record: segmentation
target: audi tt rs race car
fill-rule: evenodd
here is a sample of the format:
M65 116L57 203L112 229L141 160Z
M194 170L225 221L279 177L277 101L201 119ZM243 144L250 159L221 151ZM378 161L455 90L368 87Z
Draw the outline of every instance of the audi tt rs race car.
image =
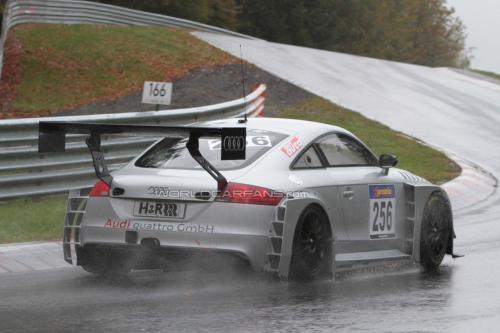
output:
M67 262L79 265L89 272L98 274L123 273L132 269L163 268L194 258L230 257L242 259L257 271L277 273L281 278L308 279L333 276L336 271L371 262L401 259L420 263L427 270L437 269L446 253L452 255L454 235L452 213L448 197L443 189L407 171L395 168L397 161L395 156L385 154L377 158L371 150L353 134L341 128L320 123L288 119L252 118L245 122L231 119L201 123L196 126L141 126L40 122L40 152L64 151L65 134L88 134L87 142L99 180L90 191L73 191L70 195L64 233L64 255ZM154 135L162 138L120 170L109 172L100 148L101 135Z

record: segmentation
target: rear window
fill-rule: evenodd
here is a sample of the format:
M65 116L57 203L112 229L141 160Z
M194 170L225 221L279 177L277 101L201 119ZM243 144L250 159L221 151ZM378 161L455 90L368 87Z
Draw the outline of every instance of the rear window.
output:
M246 152L246 160L221 160L221 142L220 138L199 138L200 153L218 170L229 170L242 168L252 163L261 156L281 141L288 136L283 134L264 130L247 129ZM135 165L138 167L168 169L203 169L190 155L186 147L187 139L171 138L165 138L150 149L138 159Z

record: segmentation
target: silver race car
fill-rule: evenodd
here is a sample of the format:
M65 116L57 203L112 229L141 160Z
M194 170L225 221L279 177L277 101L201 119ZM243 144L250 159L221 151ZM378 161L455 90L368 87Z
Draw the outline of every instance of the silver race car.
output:
M90 191L73 191L70 195L64 233L64 254L67 261L81 266L89 272L98 274L123 273L133 269L164 268L197 258L208 261L212 258L237 258L249 263L258 272L275 272L283 279L311 279L334 276L335 272L378 261L400 260L419 262L425 269L432 270L439 266L445 254L453 255L453 221L449 199L443 189L407 171L395 168L398 159L390 154L376 157L370 149L353 134L341 128L320 123L297 120L265 118L250 118L246 123L233 119L207 122L196 126L141 126L63 123L50 122L40 123L40 151L64 151L65 135L69 133L88 134L87 141L99 180ZM120 170L109 172L100 148L100 136L109 134L152 135L163 138Z

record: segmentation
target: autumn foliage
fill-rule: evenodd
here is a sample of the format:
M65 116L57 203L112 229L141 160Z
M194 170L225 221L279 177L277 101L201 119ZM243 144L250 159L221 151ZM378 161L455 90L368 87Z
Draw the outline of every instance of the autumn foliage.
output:
M469 61L464 42L465 36L464 26L444 0L150 0L146 1L124 0L94 0L101 2L190 19L234 30L273 41L306 46L366 56L430 66L465 67Z

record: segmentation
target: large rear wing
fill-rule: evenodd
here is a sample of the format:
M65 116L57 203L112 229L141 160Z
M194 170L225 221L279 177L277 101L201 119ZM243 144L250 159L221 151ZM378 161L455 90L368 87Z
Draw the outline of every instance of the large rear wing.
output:
M88 135L86 142L92 156L95 172L98 178L110 186L113 179L106 164L103 152L101 150L101 135L121 134L137 136L147 136L181 138L188 138L186 146L191 156L217 181L219 191L223 190L227 183L225 177L211 164L203 157L199 150L199 137L221 137L221 160L238 160L245 159L246 147L246 127L242 126L234 127L208 127L186 126L166 126L130 125L66 122L39 122L38 153L59 152L65 152L66 142L66 134L81 134Z

